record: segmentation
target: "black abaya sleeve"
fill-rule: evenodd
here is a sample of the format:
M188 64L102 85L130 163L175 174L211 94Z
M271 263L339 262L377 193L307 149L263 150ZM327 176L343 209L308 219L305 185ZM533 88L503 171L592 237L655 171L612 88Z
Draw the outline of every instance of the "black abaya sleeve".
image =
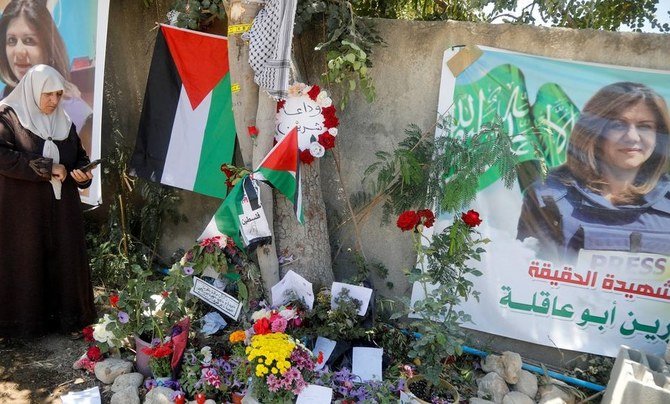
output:
M16 147L16 140L12 129L3 116L0 116L0 175L16 179L38 182L48 181L51 177L52 160L44 157L39 154L23 151L18 151Z

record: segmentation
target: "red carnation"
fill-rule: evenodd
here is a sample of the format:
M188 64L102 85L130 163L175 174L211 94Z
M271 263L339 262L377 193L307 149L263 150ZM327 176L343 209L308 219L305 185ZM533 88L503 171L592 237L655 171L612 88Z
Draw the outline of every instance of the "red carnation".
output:
M169 296L169 292L167 291L163 291L162 290L161 295L163 298L167 298Z
M279 112L284 106L286 101L284 100L279 100L277 103L276 112Z
M263 317L255 322L253 326L254 331L258 335L262 335L270 333L271 329L271 324L268 318Z
M258 135L259 133L259 132L256 126L248 126L248 132L249 136L253 137Z
M86 354L89 360L93 361L94 362L100 361L102 358L102 353L99 347L94 345L89 347Z
M462 213L461 218L465 224L472 228L477 226L482 223L482 221L479 216L478 212L474 210L469 210L468 212L464 213Z
M435 219L433 212L429 209L418 210L417 214L419 217L422 224L427 228L429 228L433 226Z
M315 157L311 154L309 149L305 149L300 152L300 159L302 163L306 164L310 164L314 161Z
M119 300L119 296L115 294L111 294L109 298L110 305L115 308L117 307Z
M321 145L327 150L333 148L335 145L335 136L332 136L330 133L326 132L320 135L318 140Z
M318 85L313 85L310 90L309 89L308 95L312 100L316 101L318 94L319 96L320 90L320 89Z
M166 343L164 344L158 345L154 350L151 356L155 358L159 358L166 357L172 354L173 351L170 343Z
M396 223L399 228L403 231L407 231L412 230L419 224L420 218L416 211L408 210L401 213L398 218Z
M94 341L93 332L93 327L89 326L83 328L82 333L83 337L86 342L92 342Z

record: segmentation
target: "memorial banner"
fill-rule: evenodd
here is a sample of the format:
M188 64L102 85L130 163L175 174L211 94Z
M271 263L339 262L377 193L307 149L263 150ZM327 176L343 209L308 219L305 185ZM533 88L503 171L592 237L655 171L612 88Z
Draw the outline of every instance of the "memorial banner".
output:
M670 122L666 100L670 100L670 72L553 59L482 47L467 47L467 57L456 48L445 51L437 113L453 117L452 128L438 129L435 135L466 138L491 124L499 125L504 135L510 136L518 164L518 179L512 189L505 188L494 165L479 179L479 192L472 208L480 212L483 223L477 229L491 241L481 263L477 264L484 275L474 279L475 289L481 293L479 303L472 298L461 307L473 317L465 327L558 348L614 356L622 343L655 354L662 354L670 337L670 272L667 265L670 252L670 177L667 172ZM435 232L450 222L449 215L440 215ZM419 288L415 287L413 298L418 298ZM542 163L548 169L545 177Z
M18 0L0 0L0 36L4 41L4 51L0 53L0 89L3 98L10 92L31 66L38 64L48 64L55 68L66 80L65 90L61 101L65 111L75 125L83 146L92 160L100 158L102 107L102 98L109 0L55 0L27 2ZM101 204L101 168L93 169L94 178L90 187L80 191L82 201L91 205Z

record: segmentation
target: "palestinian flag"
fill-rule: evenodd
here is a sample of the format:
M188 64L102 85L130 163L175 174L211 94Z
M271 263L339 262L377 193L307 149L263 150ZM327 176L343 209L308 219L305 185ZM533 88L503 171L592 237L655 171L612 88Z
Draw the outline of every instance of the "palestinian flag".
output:
M252 175L254 179L265 182L280 192L294 204L294 210L299 223L304 223L299 165L299 153L297 127L294 127L287 135L278 142L259 165Z
M298 222L303 223L302 201L299 171L299 154L297 128L296 127L278 142L261 163L252 176L254 180L264 181L276 189L294 203L294 208ZM244 198L244 184L247 176L234 186L201 235L197 240L225 235L231 236L238 246L243 246L242 239L240 235L240 223L239 216L242 212L242 198Z
M225 176L220 170L221 164L232 162L236 135L232 107L231 87L228 61L227 38L168 26L161 25L158 33L148 79L136 145L130 165L136 175L150 180L215 197L224 198L226 194Z

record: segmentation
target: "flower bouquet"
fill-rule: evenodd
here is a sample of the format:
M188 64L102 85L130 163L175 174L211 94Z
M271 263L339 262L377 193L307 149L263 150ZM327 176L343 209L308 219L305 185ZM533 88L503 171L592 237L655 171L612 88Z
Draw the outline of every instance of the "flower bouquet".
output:
M250 389L255 397L259 402L291 402L306 386L313 376L316 363L310 351L303 345L285 332L291 321L299 319L296 309L284 307L280 309L262 309L252 314L253 327L245 332L241 330L235 332L230 335L230 341L235 345L244 342L246 346L243 353L238 349L250 374L251 382Z
M150 356L149 365L153 375L157 379L165 378L171 376L172 370L171 363L173 351L173 345L170 337L167 337L165 342L156 341L149 347L142 348L142 352Z
M184 355L180 380L180 385L189 397L194 397L199 393L216 400L230 401L235 393L245 394L246 390L246 376L238 377L238 369L242 361L242 356L233 356L214 358L211 347L205 346L199 350L192 348L186 351Z

